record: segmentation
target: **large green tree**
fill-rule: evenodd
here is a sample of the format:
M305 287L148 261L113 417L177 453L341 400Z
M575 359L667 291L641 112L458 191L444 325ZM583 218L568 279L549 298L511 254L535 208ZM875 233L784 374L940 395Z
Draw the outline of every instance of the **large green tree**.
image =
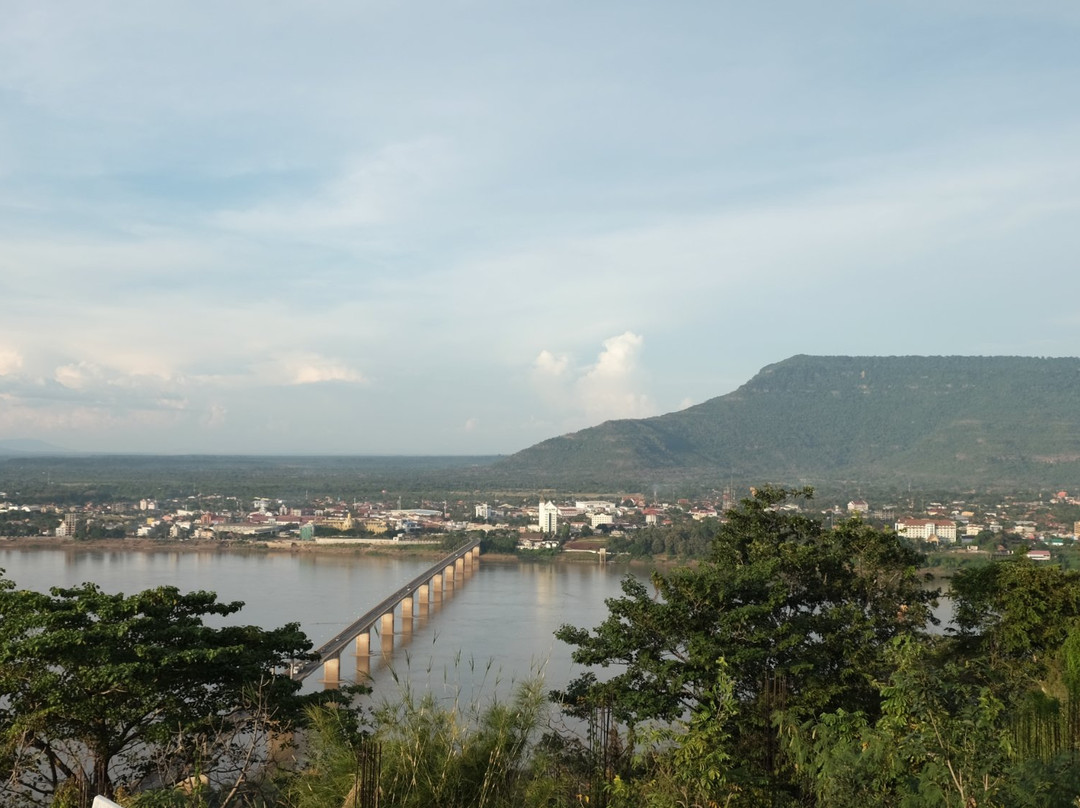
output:
M5 805L49 804L64 793L113 795L117 787L139 788L153 772L163 783L228 764L239 739L247 743L290 727L307 699L298 695L299 685L282 673L292 658L304 657L312 645L295 623L271 631L246 625L207 626L203 618L219 619L237 613L242 603L219 603L214 593L200 592L181 594L175 587L163 587L128 596L105 593L93 584L43 593L19 590L4 580L0 592L0 801Z
M624 597L608 600L609 617L593 631L564 625L556 635L574 647L573 660L589 666L611 667L616 672L604 682L588 671L557 696L572 709L589 710L602 703L628 724L648 720L670 721L694 715L715 693L718 660L730 678L734 705L723 717L731 755L743 768L743 793L778 793L797 786L784 760L773 722L777 711L807 718L842 707L879 715L881 697L875 682L885 679L889 670L884 648L894 637L924 633L935 593L927 590L916 571L921 555L890 531L879 531L855 519L830 528L790 507L811 492L766 488L730 512L717 529L707 561L653 576L653 590L629 576L623 583Z
M944 636L896 639L889 650L894 670L879 683L883 710L878 716L842 708L806 720L781 717L787 749L819 805L834 806L936 808L966 808L971 805L1046 808L1077 804L1080 785L1080 574L1014 557L959 571L951 581L950 594L956 606L953 622Z

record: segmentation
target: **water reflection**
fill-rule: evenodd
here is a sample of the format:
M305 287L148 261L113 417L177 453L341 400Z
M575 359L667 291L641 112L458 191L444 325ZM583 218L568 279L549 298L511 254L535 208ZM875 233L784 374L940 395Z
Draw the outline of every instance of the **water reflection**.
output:
M370 641L370 654L357 654L353 643L342 655L339 672L342 682L362 681L375 676L378 691L389 694L395 687L391 677L381 674L389 669L412 684L442 691L478 692L498 680L499 687L543 670L548 688L563 687L577 671L569 658L570 649L557 642L552 633L563 623L592 627L606 616L605 598L621 594L619 583L626 570L614 565L543 562L500 562L485 559L471 570L464 569L453 586L454 570L433 580L428 602L418 602L407 631L402 617L397 637L378 630ZM138 552L61 549L0 549L0 565L20 588L40 590L92 581L107 591L131 593L160 585L173 585L184 591L200 589L216 592L222 601L244 600L246 608L227 620L270 627L297 621L316 647L331 638L345 625L431 565L428 559L296 553L231 553L215 551L164 551ZM306 686L316 688L321 675L314 675Z

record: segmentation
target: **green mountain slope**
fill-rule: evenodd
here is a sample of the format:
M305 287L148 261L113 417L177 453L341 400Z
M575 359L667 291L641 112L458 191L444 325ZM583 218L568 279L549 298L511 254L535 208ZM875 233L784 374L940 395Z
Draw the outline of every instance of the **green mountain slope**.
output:
M561 484L583 481L717 477L754 481L807 482L846 480L895 484L1002 487L1021 485L1061 484L1080 479L1080 359L1012 357L817 357L800 355L767 367L736 391L682 411L646 419L613 421L537 444L495 464L502 472L538 479L547 476Z

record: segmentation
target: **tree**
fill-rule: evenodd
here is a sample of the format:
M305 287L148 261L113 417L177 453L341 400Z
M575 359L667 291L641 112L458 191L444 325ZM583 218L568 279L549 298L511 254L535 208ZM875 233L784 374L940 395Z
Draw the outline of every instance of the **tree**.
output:
M220 618L236 613L243 603L221 603L209 592L182 594L174 587L161 587L133 595L107 594L91 583L69 589L55 588L48 594L17 590L5 580L0 587L0 765L6 805L47 803L66 791L111 797L118 786L137 789L151 771L155 757L168 757L167 783L225 763L240 729L248 740L260 733L288 729L301 714L301 707L312 698L298 696L299 685L282 672L293 658L304 658L312 644L294 623L274 630L238 625L216 628L204 625L204 617Z
M633 577L623 581L624 597L608 600L609 617L593 631L563 625L556 636L575 647L573 661L590 666L619 666L621 671L603 683L590 671L577 678L559 697L571 710L602 701L610 703L617 717L630 724L650 719L672 722L702 708L716 684L716 660L724 659L736 706L724 720L732 758L744 762L747 785L774 794L792 785L772 720L777 711L806 718L843 707L875 716L880 713L880 694L874 684L888 675L885 647L893 637L922 634L931 617L929 605L937 593L926 590L916 571L921 555L893 533L874 529L855 519L826 531L820 522L784 508L793 497L809 497L811 492L766 488L725 515L726 521L717 526L709 558L700 565L653 576L655 595Z
M958 571L951 581L951 593L956 603L955 621L959 640L973 652L985 653L995 665L1011 665L1020 678L1043 676L1056 651L1062 647L1070 631L1080 620L1080 572L1063 570L1055 566L1041 566L1022 557L1014 558Z
M883 710L875 722L869 721L865 713L839 709L796 726L780 718L785 742L799 772L821 806L887 808L897 805L926 808L997 805L1009 782L1015 780L1007 706L995 696L988 681L994 677L983 661L957 660L949 638L925 638L918 642L902 637L890 644L889 655L896 665L888 680L880 685Z

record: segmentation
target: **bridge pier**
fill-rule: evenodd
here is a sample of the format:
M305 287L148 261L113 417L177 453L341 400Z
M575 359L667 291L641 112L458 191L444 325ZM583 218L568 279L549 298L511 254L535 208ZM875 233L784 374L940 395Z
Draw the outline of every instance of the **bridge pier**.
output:
M463 579L464 577L465 565L464 558L460 557L454 561L454 573L456 579Z
M455 583L454 578L454 565L447 565L443 571L443 582L444 592L452 591Z
M394 642L394 613L392 611L382 614L381 621L381 651L384 658L391 656L393 652Z
M358 634L355 639L356 661L356 683L364 682L371 678L370 653L370 642L371 636L370 629L365 629Z
M324 688L329 689L337 688L340 684L340 654L326 658L323 664L323 680Z
M425 583L420 585L417 590L417 607L421 623L429 616L430 592L431 588L429 583Z
M474 565L479 566L480 558L480 548L478 544L471 550L469 554L472 558Z
M411 621L413 617L414 603L413 594L409 593L401 602L402 610L402 618L403 624L407 621Z
M443 594L443 576L441 572L434 574L431 580L431 585L435 601L441 601Z

